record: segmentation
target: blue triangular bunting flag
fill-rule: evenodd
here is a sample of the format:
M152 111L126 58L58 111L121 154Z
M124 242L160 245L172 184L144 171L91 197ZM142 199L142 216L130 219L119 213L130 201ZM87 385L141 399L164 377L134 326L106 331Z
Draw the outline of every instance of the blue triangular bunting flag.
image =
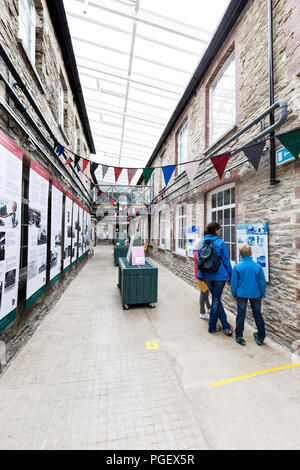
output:
M167 186L170 179L176 167L176 165L170 165L162 168L164 176L166 186Z

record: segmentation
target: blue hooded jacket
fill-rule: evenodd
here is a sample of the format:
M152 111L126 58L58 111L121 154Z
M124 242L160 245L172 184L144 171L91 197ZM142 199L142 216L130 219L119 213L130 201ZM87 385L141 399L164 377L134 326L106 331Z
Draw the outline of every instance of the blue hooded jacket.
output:
M211 273L198 270L198 278L199 280L203 279L221 281L230 281L232 272L232 268L229 256L227 247L224 241L217 236L208 234L203 237L199 246L198 253L199 257L199 252L205 240L210 239L213 243L213 247L214 247L219 258L220 258L221 264L217 272L215 273Z
M235 265L233 269L231 281L231 291L233 297L254 298L258 298L265 297L266 289L266 282L263 270L261 266L257 263L252 260L252 257L244 257L241 262Z

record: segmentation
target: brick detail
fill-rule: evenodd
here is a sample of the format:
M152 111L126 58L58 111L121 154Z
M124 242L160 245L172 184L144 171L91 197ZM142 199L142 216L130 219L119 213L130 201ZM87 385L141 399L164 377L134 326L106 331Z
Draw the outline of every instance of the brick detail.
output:
M298 199L300 199L300 186L299 186L295 188L295 197Z
M296 245L296 249L299 250L300 250L300 237L296 237L295 239Z

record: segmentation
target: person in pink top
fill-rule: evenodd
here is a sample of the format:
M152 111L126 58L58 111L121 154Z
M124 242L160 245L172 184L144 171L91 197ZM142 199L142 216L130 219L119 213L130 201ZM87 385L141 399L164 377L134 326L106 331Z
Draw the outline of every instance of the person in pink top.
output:
M206 293L201 290L200 291L200 297L199 301L200 305L200 318L208 320L209 318L209 313L211 305L210 306L209 297L209 289L207 289ZM196 281L198 281L198 269L197 265L198 251L196 251L194 254L195 277ZM198 249L198 247L201 240L197 239L195 242L194 246L195 250L199 250ZM205 305L207 309L206 311L205 309Z

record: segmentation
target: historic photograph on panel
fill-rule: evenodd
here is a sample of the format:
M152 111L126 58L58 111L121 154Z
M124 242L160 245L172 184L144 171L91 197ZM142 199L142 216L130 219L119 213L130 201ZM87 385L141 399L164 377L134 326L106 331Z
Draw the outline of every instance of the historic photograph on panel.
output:
M6 272L5 277L5 290L7 290L13 288L15 284L16 280L16 269L9 270L11 271Z
M31 207L29 207L29 225L34 226L35 226L38 228L40 227L41 221L41 211L33 208Z
M5 232L0 232L0 262L5 260Z

